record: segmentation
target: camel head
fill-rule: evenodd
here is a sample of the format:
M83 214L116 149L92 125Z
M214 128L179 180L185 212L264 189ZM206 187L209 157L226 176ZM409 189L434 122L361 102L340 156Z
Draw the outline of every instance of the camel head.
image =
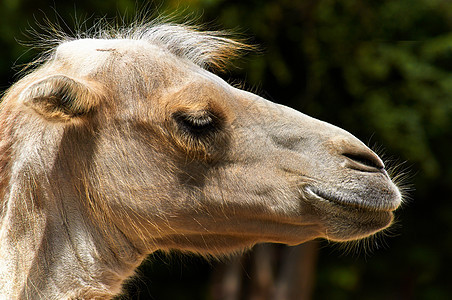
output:
M393 211L401 204L401 194L386 171L383 161L359 140L344 130L230 85L209 71L231 55L241 45L225 38L175 25L158 25L129 32L116 38L104 37L65 41L58 45L42 65L15 84L4 97L0 113L2 143L0 186L3 248L12 251L7 238L12 236L25 248L27 238L32 238L35 258L45 247L65 251L67 242L72 250L90 252L78 260L92 262L88 257L107 251L119 261L136 259L157 249L178 249L207 254L220 254L251 246L260 242L273 242L293 245L317 238L344 241L364 238L390 226L393 221Z

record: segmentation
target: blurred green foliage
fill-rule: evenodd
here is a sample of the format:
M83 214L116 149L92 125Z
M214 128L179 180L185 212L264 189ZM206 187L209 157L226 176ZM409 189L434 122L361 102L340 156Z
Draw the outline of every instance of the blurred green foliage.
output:
M452 112L452 2L445 0L250 0L207 0L167 1L144 3L135 0L83 1L58 3L44 0L1 0L0 8L0 89L5 90L14 80L18 65L31 61L37 52L27 50L17 40L30 42L26 31L36 23L42 23L45 16L50 20L61 24L64 29L89 27L97 17L132 16L138 11L178 13L208 24L206 28L225 29L241 33L263 49L260 53L247 55L244 60L235 62L236 67L221 76L233 82L244 81L248 87L259 90L261 95L271 100L291 106L313 116L345 128L381 152L383 148L390 166L409 175L402 176L401 187L409 183L414 186L405 206L398 214L399 223L393 231L395 236L386 240L387 246L366 257L341 256L327 248L321 250L315 295L319 299L448 299L452 294L450 271L452 247ZM187 299L198 299L207 288L208 274L195 284L181 288ZM151 264L146 264L142 271L148 278L166 278L159 266L157 276ZM150 293L156 297L172 283L161 281L153 287L151 279ZM210 266L197 261L199 273L209 274ZM178 264L179 274L191 274L189 269ZM196 295L189 298L190 290Z

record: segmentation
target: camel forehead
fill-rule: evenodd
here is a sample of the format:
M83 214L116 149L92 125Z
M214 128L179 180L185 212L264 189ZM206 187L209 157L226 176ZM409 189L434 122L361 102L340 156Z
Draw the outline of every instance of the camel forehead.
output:
M95 52L99 52L99 56L104 52L119 51L119 52L128 50L129 49L133 49L148 48L148 51L152 49L156 50L156 47L152 47L150 44L140 40L124 39L80 39L61 43L57 48L57 55L68 56L75 56L73 55L83 56L87 54L91 55Z
M61 62L66 66L71 66L71 69L81 75L88 75L96 72L99 67L108 65L112 58L117 59L124 57L140 59L142 61L148 60L152 57L160 57L163 53L162 49L156 46L140 40L124 39L81 39L62 43L55 49L55 62Z

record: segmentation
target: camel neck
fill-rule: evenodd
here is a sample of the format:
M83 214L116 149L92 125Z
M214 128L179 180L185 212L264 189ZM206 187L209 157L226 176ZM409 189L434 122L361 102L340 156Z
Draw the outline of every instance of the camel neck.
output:
M96 229L96 225L78 212L71 212L71 218L67 211L55 218L56 213L46 211L36 205L30 205L26 208L32 211L34 217L30 218L28 213L23 211L23 200L10 197L6 211L2 216L0 234L0 289L5 297L9 299L86 299L97 298L108 299L120 292L122 283L125 279L133 274L133 270L138 266L144 257L126 239L120 232L113 229L108 232L108 238L104 238L103 234ZM114 244L108 241L115 241Z

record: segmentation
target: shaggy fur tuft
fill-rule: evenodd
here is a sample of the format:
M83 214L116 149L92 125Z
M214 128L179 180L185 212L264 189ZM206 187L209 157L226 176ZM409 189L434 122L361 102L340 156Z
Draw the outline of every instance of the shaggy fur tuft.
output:
M192 25L188 21L184 24L176 24L171 22L171 18L160 17L151 21L135 21L130 25L111 24L105 19L100 19L92 27L82 30L81 29L66 34L61 25L56 25L47 20L44 25L39 26L40 33L36 29L28 31L33 39L33 44L24 43L27 47L38 49L44 53L34 62L28 65L24 69L44 63L51 57L57 46L65 42L82 39L121 39L144 40L165 50L177 56L188 60L203 68L213 71L224 71L234 58L238 58L245 52L259 50L256 46L250 45L240 38L232 37L229 33L222 31L200 31L201 27Z

